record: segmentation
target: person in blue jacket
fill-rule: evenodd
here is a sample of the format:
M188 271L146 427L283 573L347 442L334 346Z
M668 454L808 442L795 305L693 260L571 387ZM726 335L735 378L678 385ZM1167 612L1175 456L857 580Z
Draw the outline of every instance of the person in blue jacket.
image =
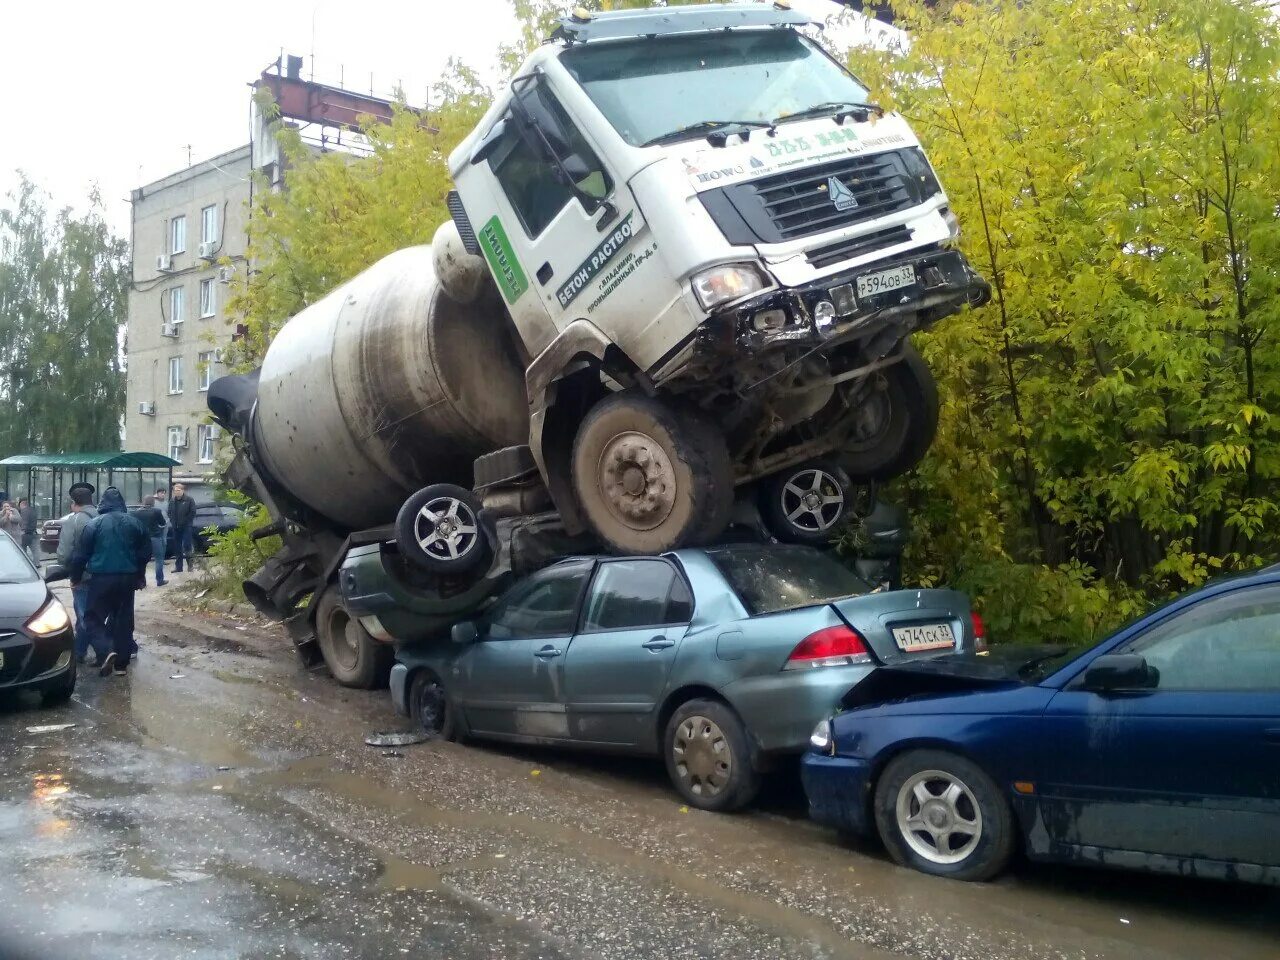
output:
M146 566L152 555L152 544L141 521L128 513L122 496L117 488L109 487L103 492L98 505L98 515L81 533L71 559L69 574L73 590L83 579L87 583L86 628L91 634L89 642L97 649L109 645L110 649L99 666L100 676L125 675L134 649L134 590L144 588Z

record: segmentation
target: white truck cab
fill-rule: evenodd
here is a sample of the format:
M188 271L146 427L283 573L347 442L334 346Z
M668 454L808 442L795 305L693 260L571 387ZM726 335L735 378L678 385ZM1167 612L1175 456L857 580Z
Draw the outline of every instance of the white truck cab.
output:
M960 230L928 159L906 121L867 102L867 89L806 33L813 22L784 5L745 4L660 8L568 17L524 65L448 163L457 188L449 203L464 246L485 258L527 358L531 450L567 526L588 525L616 548L655 551L716 536L727 522L733 487L825 460L824 475L839 482L896 476L924 455L936 426L936 396L929 373L908 343L909 334L990 295L988 287L953 246Z

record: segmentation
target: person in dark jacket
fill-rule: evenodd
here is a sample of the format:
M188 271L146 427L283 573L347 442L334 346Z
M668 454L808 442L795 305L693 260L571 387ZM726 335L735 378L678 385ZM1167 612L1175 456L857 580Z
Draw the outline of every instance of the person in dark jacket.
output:
M176 482L173 486L173 497L169 503L168 512L169 523L173 530L175 561L175 572L182 572L184 568L184 557L191 566L193 549L195 508L194 501L185 495L185 485Z
M127 512L122 496L116 487L107 487L98 504L99 515L82 532L71 560L69 575L73 590L87 574L88 590L86 626L91 633L90 643L105 638L109 639L111 648L98 669L101 676L124 675L133 652L134 591L145 586L145 568L152 555L150 539L141 522Z
M36 535L38 519L36 509L27 498L21 498L18 504L22 524L22 536L21 545L24 551L31 557L32 561L38 563L40 559L36 546Z
M143 498L143 506L135 515L142 524L150 540L153 554L156 586L167 584L164 574L164 564L166 549L166 524L165 517L155 505L155 498L149 495Z

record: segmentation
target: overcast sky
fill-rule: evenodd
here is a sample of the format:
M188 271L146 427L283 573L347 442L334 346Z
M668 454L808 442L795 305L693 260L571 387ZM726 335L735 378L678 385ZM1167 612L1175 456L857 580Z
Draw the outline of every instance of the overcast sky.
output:
M5 90L11 116L0 139L0 194L12 190L19 168L53 196L55 205L81 205L92 184L99 185L115 228L127 236L129 190L199 161L249 141L249 85L282 51L305 57L303 77L310 75L314 50L316 79L336 83L340 70L348 87L370 89L385 96L400 82L410 102L421 103L451 54L460 57L494 81L494 51L517 33L508 0L215 0L203 3L145 0L0 0L0 88ZM828 0L798 0L796 6L821 17L839 8Z

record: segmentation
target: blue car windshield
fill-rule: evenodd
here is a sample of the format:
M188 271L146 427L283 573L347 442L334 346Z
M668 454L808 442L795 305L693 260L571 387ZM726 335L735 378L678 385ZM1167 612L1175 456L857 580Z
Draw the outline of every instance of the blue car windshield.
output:
M0 583L32 582L38 579L38 575L35 569L12 539L0 533Z
M810 547L744 544L706 550L708 555L752 616L772 613L825 603L870 592L872 587L854 573L824 553Z

